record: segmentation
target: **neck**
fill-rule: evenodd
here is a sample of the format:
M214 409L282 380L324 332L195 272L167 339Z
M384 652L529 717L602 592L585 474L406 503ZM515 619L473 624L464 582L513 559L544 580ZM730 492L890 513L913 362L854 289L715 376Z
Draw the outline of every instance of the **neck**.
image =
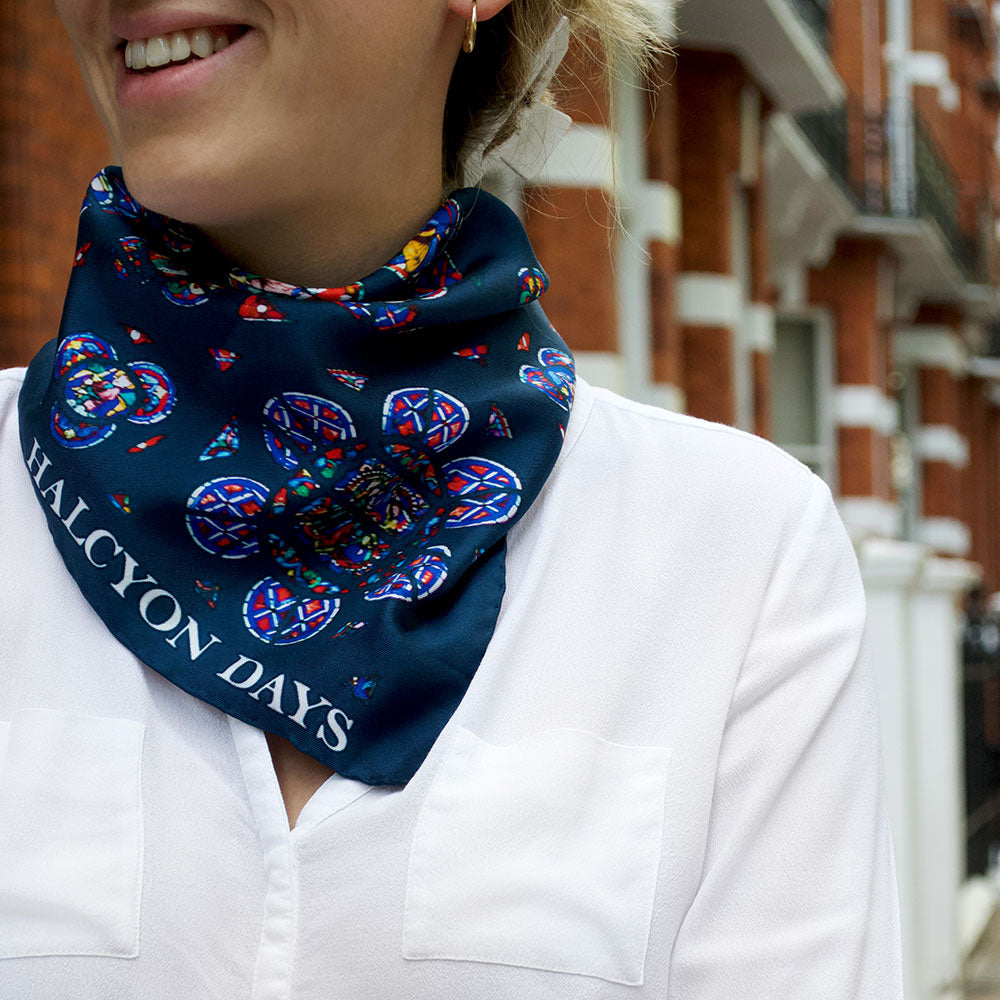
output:
M309 287L340 287L359 280L392 258L434 213L446 196L441 184L440 159L424 158L427 169L415 171L416 158L409 161L407 173L380 182L362 181L347 190L325 191L313 189L307 199L272 202L276 209L268 216L198 227L216 249L249 270L263 277Z

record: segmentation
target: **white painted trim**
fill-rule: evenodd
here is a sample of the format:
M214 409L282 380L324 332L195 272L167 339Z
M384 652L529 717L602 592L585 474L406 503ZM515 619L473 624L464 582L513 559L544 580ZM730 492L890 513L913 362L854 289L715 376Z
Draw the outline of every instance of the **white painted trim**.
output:
M910 51L905 54L903 61L903 69L910 83L920 86L934 86L938 91L938 103L944 110L953 111L958 108L960 101L959 88L950 77L948 60L944 54L932 51Z
M775 310L771 305L755 302L748 302L743 306L740 330L743 347L749 351L757 351L772 355L775 348Z
M672 245L678 245L681 240L681 214L682 208L680 194L677 188L664 181L647 180L641 186L638 193L639 202L636 221L638 228L636 235L648 241L657 240Z
M982 567L978 563L963 559L931 556L924 561L918 583L918 588L925 593L938 593L957 594L982 581Z
M967 556L971 545L971 535L968 527L958 519L943 517L922 517L917 520L916 529L917 540L939 551L959 556Z
M740 130L739 161L739 178L742 183L749 186L756 185L759 181L762 141L761 116L761 92L757 86L749 82L741 88L739 99L739 126Z
M994 357L974 357L970 360L969 367L969 373L977 377L1000 380L1000 358Z
M801 18L791 10L789 0L764 0L776 22L781 25L803 61L808 65L810 71L824 93L823 104L835 104L844 100L845 88L843 81L832 64L831 58ZM793 112L802 108L791 106L793 100L779 98L781 104L785 105ZM811 104L818 103L812 99ZM767 32L769 27L762 29Z
M650 404L673 412L682 413L686 412L686 397L684 392L679 386L665 383L653 383L647 387L644 401Z
M739 326L741 307L741 288L738 280L734 275L694 272L683 272L676 277L676 308L678 321L683 324L706 326L723 326L735 329Z
M615 189L612 169L612 152L610 131L607 126L574 122L570 129L562 138L545 162L534 184L576 188L601 189L613 193Z
M996 884L993 880L984 876L974 876L965 880L960 888L958 902L959 945L963 958L967 958L980 939L1000 899L1000 893Z
M915 428L912 438L913 454L923 460L944 461L957 468L964 468L969 463L969 447L967 438L950 425L938 424L934 425L921 425Z
M838 385L833 388L833 414L835 423L840 426L870 428L886 436L890 435L898 429L899 423L897 406L894 400L883 393L876 385Z
M892 356L896 364L910 363L923 367L944 367L956 375L967 373L970 361L967 350L953 330L945 325L920 325L898 327L892 337Z
M773 280L778 290L778 309L784 311L794 311L808 306L808 274L806 261L794 259L773 276Z
M614 82L614 126L621 151L618 200L623 208L624 231L616 232L614 243L614 283L617 324L616 346L621 358L621 393L633 399L640 398L652 378L652 309L650 259L646 240L641 236L642 220L636 209L641 210L646 168L645 95L633 70L626 75L619 73Z
M873 534L893 538L898 537L900 533L901 512L898 504L875 497L848 497L836 498L836 506L852 538L858 538Z
M594 351L574 350L573 355L577 372L584 380L593 386L607 388L619 394L624 394L625 388L624 359L620 353L609 351Z
M887 538L872 537L864 539L858 546L857 553L863 580L866 590L877 588L896 590L906 590L915 583L923 560L929 553L928 547L913 542Z

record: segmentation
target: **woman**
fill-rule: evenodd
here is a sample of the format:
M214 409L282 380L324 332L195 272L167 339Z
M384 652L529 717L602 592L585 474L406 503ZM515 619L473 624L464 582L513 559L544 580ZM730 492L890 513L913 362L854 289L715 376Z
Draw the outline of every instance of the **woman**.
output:
M651 45L638 2L271 0L174 8L63 0L58 6L117 159L88 189L60 333L25 371L4 373L0 431L6 612L0 627L0 995L16 997L401 997L900 998L898 917L861 584L853 551L824 483L774 445L735 429L633 403L574 378L571 355L538 303L548 281L513 213L485 192L462 186L476 150L514 134L537 59L563 12L604 25L609 48Z

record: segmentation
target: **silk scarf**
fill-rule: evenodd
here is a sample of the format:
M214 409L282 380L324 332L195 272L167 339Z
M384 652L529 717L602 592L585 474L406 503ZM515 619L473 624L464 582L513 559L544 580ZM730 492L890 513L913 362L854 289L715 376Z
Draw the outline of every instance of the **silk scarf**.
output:
M76 254L58 336L33 358L18 401L24 460L58 551L83 594L114 636L148 665L188 693L260 729L281 735L340 774L371 784L405 786L460 703L490 642L504 592L506 534L537 498L559 455L575 387L572 356L536 301L549 284L518 218L502 201L475 187L456 189L395 257L359 281L333 289L296 286L248 272L220 254L196 228L146 209L128 192L120 167L108 166L92 180L82 206Z

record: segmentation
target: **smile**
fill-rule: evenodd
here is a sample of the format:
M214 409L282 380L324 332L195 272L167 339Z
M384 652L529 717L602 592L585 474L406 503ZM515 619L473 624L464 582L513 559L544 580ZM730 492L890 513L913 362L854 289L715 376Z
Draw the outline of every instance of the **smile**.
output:
M251 29L247 25L224 25L176 30L166 34L152 36L148 38L125 41L119 47L124 49L124 63L127 70L138 73L150 73L169 65L179 65L207 58L217 53Z

